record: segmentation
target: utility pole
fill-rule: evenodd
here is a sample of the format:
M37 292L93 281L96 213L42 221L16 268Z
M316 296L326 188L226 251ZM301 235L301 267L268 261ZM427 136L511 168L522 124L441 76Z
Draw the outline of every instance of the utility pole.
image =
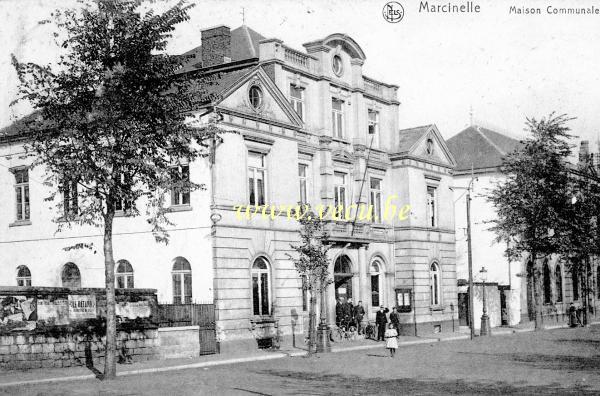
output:
M470 204L471 198L470 194L471 186L473 180L472 178L467 189L466 199L467 217L467 227L468 249L468 258L469 290L469 313L470 335L471 341L474 337L474 324L473 301L473 287L472 252L471 233Z

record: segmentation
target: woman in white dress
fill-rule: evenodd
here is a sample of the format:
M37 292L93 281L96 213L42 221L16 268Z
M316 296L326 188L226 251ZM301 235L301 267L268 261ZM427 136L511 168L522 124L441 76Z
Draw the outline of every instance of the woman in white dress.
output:
M398 335L397 331L394 327L394 323L389 323L388 328L385 332L386 346L390 351L390 355L393 359L395 352L398 347L398 341L397 339Z

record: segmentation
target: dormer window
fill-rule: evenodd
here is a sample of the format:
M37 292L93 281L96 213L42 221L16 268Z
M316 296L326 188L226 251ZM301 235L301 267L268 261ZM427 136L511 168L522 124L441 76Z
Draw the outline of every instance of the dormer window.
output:
M250 104L255 110L259 109L262 105L263 101L263 95L262 91L260 87L256 85L254 85L249 89L248 94L248 99Z
M343 63L342 58L338 55L334 55L333 59L332 60L332 67L334 72L337 76L341 76L343 72Z

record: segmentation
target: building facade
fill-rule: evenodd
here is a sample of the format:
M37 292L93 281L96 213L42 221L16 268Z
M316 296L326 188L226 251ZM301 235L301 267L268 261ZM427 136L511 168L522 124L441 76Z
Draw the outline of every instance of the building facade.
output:
M173 303L214 300L220 345L251 345L262 329L275 327L285 341L306 331L308 298L303 281L293 265L291 244L298 243L298 223L284 210L299 203L327 207L371 205L375 219L329 220L332 282L327 291L327 320L335 325L335 300L339 297L363 302L371 321L379 305L400 307L403 333L451 331L457 304L452 171L456 163L435 125L399 130L397 87L362 75L366 57L359 45L347 35L335 34L304 44L304 52L288 47L280 39L268 39L246 26L233 30L220 26L202 31L202 45L184 54L188 62L180 71L183 77L212 82L199 96L201 105L188 112L191 125L217 121L226 132L215 150L214 165L203 159L188 165L186 171L192 181L205 184L207 189L186 195L172 193L170 216L176 225L168 246L155 244L143 219L125 218L115 220L115 258L126 260L120 286L153 287L159 290L159 300ZM2 230L1 280L9 284L19 283L19 268L27 266L32 284L59 285L79 273L81 287L102 285L103 257L90 250L62 250L73 242L102 242L98 230L76 228L55 234L56 225L42 197L47 192L33 180L43 180L43 169L27 172L29 191L20 193L23 164L14 133L5 133L2 160L7 169L0 179L5 197L1 214ZM27 194L27 210L23 209L23 194Z

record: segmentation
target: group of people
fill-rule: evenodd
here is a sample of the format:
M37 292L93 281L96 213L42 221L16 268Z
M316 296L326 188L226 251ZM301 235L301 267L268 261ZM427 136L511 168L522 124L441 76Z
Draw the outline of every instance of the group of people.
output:
M352 299L350 298L345 302L343 297L339 297L336 304L336 326L355 326L359 335L364 333L362 322L366 312L362 304L362 301L358 301L358 305L353 305Z
M398 346L398 342L400 317L395 306L392 308L392 312L387 308L382 305L377 313L375 322L377 330L377 341L386 341L386 346L390 351L390 355L393 357ZM353 305L351 298L344 302L344 297L339 297L336 304L336 326L355 326L359 335L364 333L364 329L362 323L366 312L363 306L362 301L358 301L358 305Z

